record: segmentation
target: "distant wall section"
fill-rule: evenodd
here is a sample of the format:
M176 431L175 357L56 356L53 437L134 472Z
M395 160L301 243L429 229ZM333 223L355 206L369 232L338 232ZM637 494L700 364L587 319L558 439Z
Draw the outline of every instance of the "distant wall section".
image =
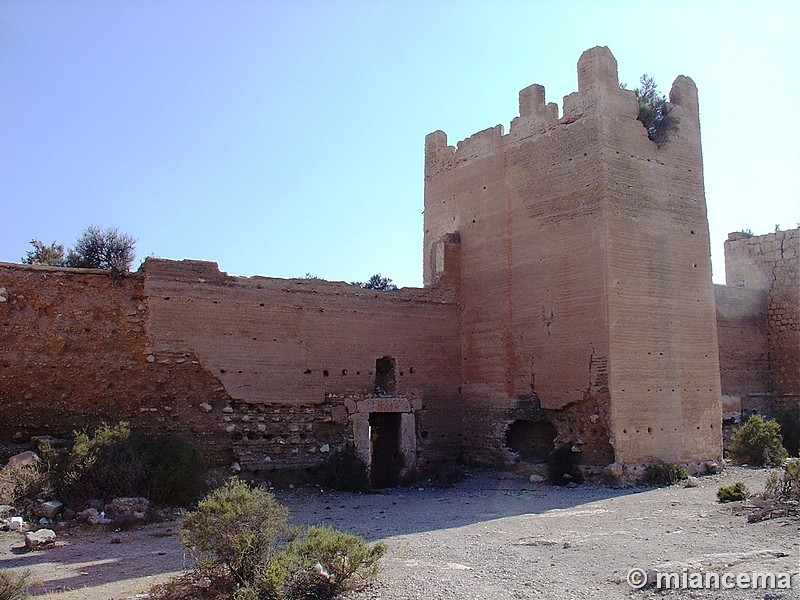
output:
M767 324L771 357L770 366L773 390L776 395L800 395L800 228L758 236L740 233L730 233L725 245L726 282L728 286L766 291L768 301L768 315Z

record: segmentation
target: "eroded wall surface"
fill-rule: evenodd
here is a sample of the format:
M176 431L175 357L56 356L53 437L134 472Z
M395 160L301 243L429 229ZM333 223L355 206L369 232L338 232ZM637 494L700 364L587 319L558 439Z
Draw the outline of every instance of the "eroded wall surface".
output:
M770 366L773 390L776 395L800 395L800 228L758 236L732 232L725 244L726 282L728 286L766 291L768 301L768 313L767 324L771 357Z
M0 288L6 288L0 310L0 438L26 440L33 435L59 435L104 421L128 420L137 427L184 432L212 455L239 460L244 468L263 469L312 466L353 440L353 427L376 394L376 360L387 356L395 362L395 377L390 390L380 390L383 411L397 406L414 416L417 437L414 468L459 457L461 446L460 357L458 313L454 290L443 284L428 290L402 290L390 293L362 290L346 284L320 281L228 277L211 262L147 260L141 271L115 281L105 272L0 264Z
M771 401L772 391L768 329L768 296L766 291L729 286L715 285L721 386L723 406L723 419L732 425L739 422L742 415L761 399Z
M188 351L180 362L149 359L147 332L148 307L143 274L135 273L115 281L108 272L0 264L0 290L5 301L0 302L0 440L25 442L35 435L61 436L105 422L129 421L132 425L154 431L180 431L195 440L204 451L220 460L234 458L217 430L215 417L198 409L203 402L224 406L230 399L220 382Z
M442 131L426 137L424 281L436 281L439 239L458 233L461 244L462 334L465 414L483 413L488 418L465 421L466 446L474 461L490 464L515 460L503 441L508 427L515 419L548 420L557 426L555 445L569 445L586 465L604 465L615 461L632 465L658 460L694 464L721 457L719 365L700 146L697 93L692 81L678 77L670 94L682 124L675 138L661 148L647 138L633 93L619 88L616 62L606 47L586 51L578 63L578 92L564 98L564 116L559 120L557 106L545 103L544 88L534 85L520 92L520 112L506 135L501 125L480 132L451 147Z

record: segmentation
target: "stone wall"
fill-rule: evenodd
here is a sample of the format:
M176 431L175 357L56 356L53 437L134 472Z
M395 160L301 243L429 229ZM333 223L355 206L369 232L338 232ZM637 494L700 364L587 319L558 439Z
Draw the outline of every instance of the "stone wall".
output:
M362 413L354 398L362 402L377 395L396 398L395 406L405 406L419 439L405 457L407 471L458 458L461 450L460 353L456 292L447 273L432 289L377 292L326 281L228 277L212 263L148 259L140 271L114 281L107 272L0 264L0 282L5 300L0 306L0 439L28 440L31 435L59 435L104 421L128 420L136 427L183 432L219 459L238 460L249 469L313 467L350 441L364 446L364 439L354 439ZM376 390L376 360L386 357L395 368L390 390ZM447 256L457 273L457 257Z
M138 427L184 433L219 460L236 460L251 470L312 467L349 442L368 460L375 431L391 432L405 478L419 469L460 458L492 467L544 460L552 448L567 447L588 472L636 477L643 464L659 461L683 463L698 471L706 460L721 459L722 396L728 415L775 403L796 402L800 393L799 230L760 236L732 235L726 246L727 287L712 287L700 141L698 94L692 79L679 75L669 95L681 125L661 147L648 139L633 92L619 88L616 61L607 48L592 48L578 60L578 91L564 98L562 118L539 84L519 93L519 111L506 134L501 125L485 129L452 146L440 130L425 139L424 288L379 292L322 280L229 277L210 262L148 259L139 272L114 280L107 272L0 264L0 441L25 440L36 434L63 435L76 428L125 419Z
M0 303L0 441L26 441L35 434L60 436L105 422L129 421L133 426L152 430L181 432L195 441L208 454L219 460L233 460L230 447L218 432L216 417L198 409L203 402L225 407L232 400L218 379L203 366L196 355L188 351L178 360L156 360L148 351L149 343L146 333L148 306L143 273L135 273L114 281L109 272L0 264L0 294L5 300Z
M770 363L773 390L776 395L800 395L800 228L758 236L732 232L725 244L726 284L730 286L766 291L768 298L768 331L771 359Z
M766 291L715 285L721 386L723 406L723 423L734 425L740 422L743 413L752 410L752 404L764 398L772 399L772 386L770 372L770 355L767 320L768 316L768 300Z

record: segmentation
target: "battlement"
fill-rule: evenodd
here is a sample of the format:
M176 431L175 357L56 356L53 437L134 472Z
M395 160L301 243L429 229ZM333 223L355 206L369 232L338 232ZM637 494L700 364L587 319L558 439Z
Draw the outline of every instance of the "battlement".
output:
M623 119L646 140L646 130L637 122L638 106L634 91L620 88L616 59L607 47L595 47L583 52L577 63L578 91L563 97L563 114L560 119L558 103L546 102L544 85L537 84L530 85L519 92L519 115L511 121L508 134L501 124L480 131L459 142L454 146L448 145L447 134L442 131L435 131L426 136L425 175L429 178L444 170L462 166L478 159L495 155L559 128L565 128L585 118L598 116ZM699 130L698 117L698 104L697 89L691 78L681 75L673 83L669 96L690 131Z

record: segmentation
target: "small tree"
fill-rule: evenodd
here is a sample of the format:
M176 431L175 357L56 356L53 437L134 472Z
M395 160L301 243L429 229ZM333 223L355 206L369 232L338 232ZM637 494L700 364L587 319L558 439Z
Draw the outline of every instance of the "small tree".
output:
M779 423L773 419L767 420L757 414L753 414L742 427L735 431L729 446L729 454L734 461L759 466L779 466L788 455L782 443Z
M73 248L68 251L64 266L83 268L93 268L110 270L116 274L129 272L134 260L136 240L128 234L122 233L115 228L110 228L103 230L95 226L90 226L85 229Z
M654 80L645 73L640 78L640 87L633 89L639 104L638 120L646 127L649 139L655 142L659 147L667 142L671 133L677 130L680 119L673 112L673 106L669 103L664 95L660 93Z
M242 481L234 479L208 495L198 503L197 510L186 518L180 528L179 539L199 561L201 570L213 571L221 569L223 573L229 574L235 584L245 586L255 584L268 564L272 556L289 535L288 510L276 500L273 495L259 488L252 488Z
M393 291L398 289L396 285L393 284L391 279L386 277L382 277L380 273L377 273L370 277L369 281L363 282L355 281L350 283L365 289L369 289L381 291Z
M64 246L55 242L49 245L46 245L38 239L32 239L29 243L33 246L33 250L27 251L25 256L20 260L24 264L56 266L64 266L65 259Z

